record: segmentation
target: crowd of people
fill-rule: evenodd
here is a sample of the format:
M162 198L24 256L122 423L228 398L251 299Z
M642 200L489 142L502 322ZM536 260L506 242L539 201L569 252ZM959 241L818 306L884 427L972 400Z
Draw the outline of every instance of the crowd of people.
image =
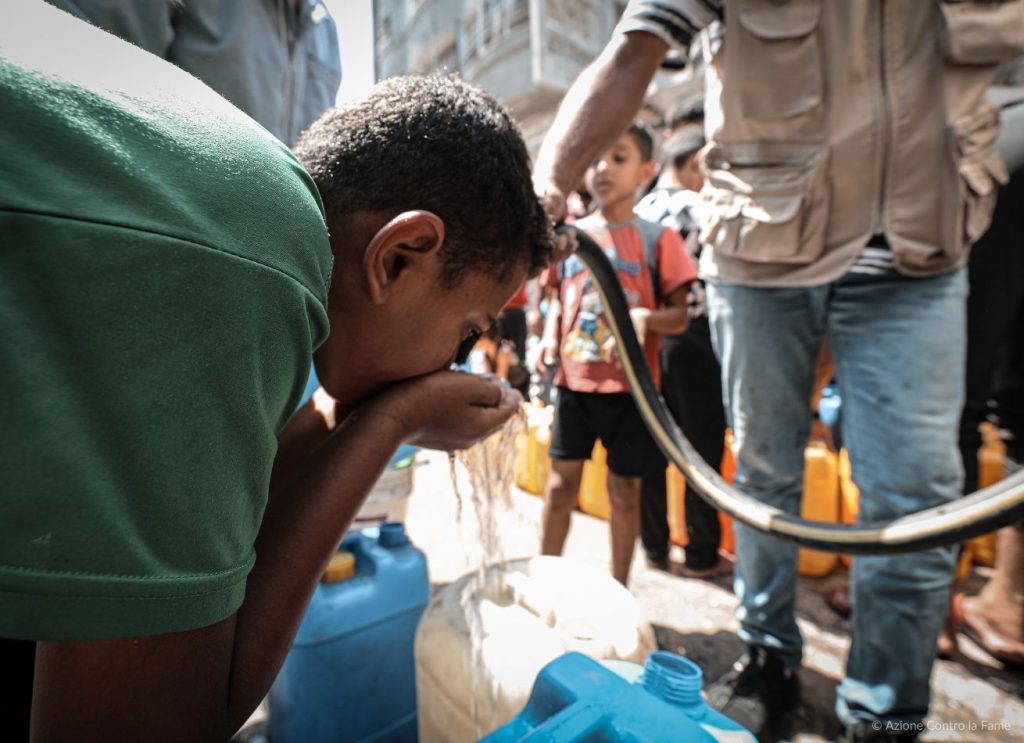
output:
M0 230L1 462L7 493L0 505L0 642L13 736L33 740L227 740L259 703L279 669L317 580L361 503L399 444L462 449L501 427L519 408L523 396L498 380L449 370L484 334L500 349L499 316L523 366L526 334L536 316L522 285L532 276L549 299L537 370L559 358L542 552L562 550L584 462L598 438L608 449L613 575L625 584L638 536L652 565L667 560L663 457L636 413L599 300L568 235L556 239L551 227L570 216L612 258L652 371L672 412L708 462L720 461L726 425L734 431L738 489L797 515L818 363L826 340L843 400L844 435L866 520L886 520L954 500L964 489L963 469L996 369L1020 370L1020 230L1011 200L987 235L1000 186L1010 200L1018 185L998 153L999 110L985 98L1001 66L1024 53L1024 0L934 3L730 2L719 0L633 0L602 53L569 88L533 165L512 116L484 91L448 76L391 78L358 103L331 109L341 74L334 23L319 0L152 3L17 0L0 23ZM951 592L956 550L946 546L910 554L857 557L852 566L852 647L835 705L845 741L914 740L928 712L930 675ZM688 494L686 575L701 579L733 570L745 656L707 691L711 704L753 731L771 736L798 702L802 640L795 618L796 548L738 524L734 566L721 558L715 510ZM1005 662L1021 662L1024 637L1020 528L1002 532L996 576L978 598L953 600L952 618ZM705 37L706 91L702 110L688 102L661 148L637 115L653 76L670 50L685 50L713 25L717 42ZM1007 279L992 319L990 284L967 283L969 272ZM1020 419L1019 386L1002 384L1005 423ZM312 357L320 388L299 411Z

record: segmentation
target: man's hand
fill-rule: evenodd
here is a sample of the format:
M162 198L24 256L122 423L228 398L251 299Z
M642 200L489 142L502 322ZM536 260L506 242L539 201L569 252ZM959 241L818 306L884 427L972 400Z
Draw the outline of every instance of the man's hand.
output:
M501 427L520 407L523 397L515 390L510 388L502 381L459 372L440 371L394 385L366 404L375 414L381 414L396 422L409 443L429 449L448 450L468 448Z
M556 226L563 222L567 215L567 201L566 196L556 185L549 183L539 183L535 185L538 197L548 216L550 222L552 226Z
M578 249L579 245L575 230L566 230L565 232L557 233L553 244L550 262L553 265L563 261Z
M567 216L567 201L566 196L558 187L551 183L537 183L535 186L538 197L542 204L553 228L563 223ZM550 265L555 265L563 261L579 247L574 230L566 230L555 235L550 261Z

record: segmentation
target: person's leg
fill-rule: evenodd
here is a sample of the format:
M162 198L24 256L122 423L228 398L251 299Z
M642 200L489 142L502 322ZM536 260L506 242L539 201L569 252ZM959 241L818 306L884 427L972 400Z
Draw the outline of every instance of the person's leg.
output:
M679 339L679 344L666 365L670 369L674 382L671 386L665 385L665 397L683 432L701 457L717 471L722 460L726 425L724 405L722 401L721 368L712 348L709 322L706 316L692 319L690 327ZM687 540L685 551L687 569L693 571L713 570L720 562L719 550L721 535L718 511L687 485L685 493L685 505Z
M569 530L572 513L577 503L578 495L584 460L590 457L596 438L590 418L586 395L560 387L556 400L549 452L552 459L551 469L545 494L545 502L542 519L541 552L547 555L561 555Z
M643 548L649 563L662 569L668 569L670 530L668 522L666 481L663 467L661 472L656 472L642 478L641 483L641 496L640 535Z
M998 532L995 565L990 578L977 596L958 595L954 600L953 616L956 626L962 629L991 656L1009 665L1024 668L1024 523L1005 527Z
M28 741L30 737L30 729L35 657L35 642L0 638L0 667L2 671L4 695L4 739L12 741Z
M598 433L608 452L608 466L607 485L611 509L611 544L613 577L626 585L636 540L640 533L641 479L659 475L664 480L665 460L644 423L633 399L629 394L595 395L593 417Z
M810 405L814 367L824 331L824 310L828 288L770 289L716 284L707 286L713 340L722 368L723 397L737 445L736 486L745 493L795 516L800 513L803 471L803 454L810 428ZM739 599L740 637L749 644L771 648L790 669L799 666L802 655L802 640L794 617L797 547L736 523L735 591Z
M803 453L810 430L810 406L814 368L824 330L824 310L829 287L798 289L771 289L722 285L707 286L714 345L722 366L723 398L737 444L736 486L743 492L785 512L799 515L803 474ZM748 653L728 673L708 688L708 698L712 705L759 736L774 736L799 698L799 682L796 672L802 658L802 639L795 620L796 546L737 524L734 589L741 603L736 613L741 624L740 636L748 645Z
M526 356L527 328L525 308L515 308L503 312L500 318L501 332L501 337L512 342L514 346L519 368L516 374L519 378L512 385L523 395L524 399L529 399L529 374L527 370Z
M1024 331L1021 324L1024 301L1024 256L1020 248L1024 241L1024 221L1019 214L1019 204L1024 195L1024 179L1019 169L1013 173L1011 182L1001 189L991 227L972 249L968 263L967 335L965 401L960 423L960 446L964 469L964 493L974 492L978 486L978 450L982 442L978 426L989 415L989 400L999 394L993 389L1000 358L1014 334L1018 336L1019 353L1024 354ZM1024 398L1016 406L1024 409ZM1002 406L1011 412L1015 405Z
M1024 460L1024 306L1015 315L1015 332L1009 340L1005 350L1005 354L997 376L994 393L999 424L1006 437L1007 453L1010 458L1019 463ZM1024 286L1024 277L1022 277L1018 286Z
M616 474L609 469L607 475L607 488L611 507L610 524L611 554L611 568L613 577L621 583L627 585L635 544L640 531L640 491L641 479L637 477L624 477Z
M887 520L959 498L962 476L957 443L958 424L964 393L966 273L962 270L934 278L917 279L889 276L837 282L828 308L829 337L844 407L844 433L855 480L860 488L860 521ZM844 725L855 728L879 720L919 723L928 711L930 678L938 634L944 619L954 567L954 548L938 548L910 554L855 557L852 568L853 636L845 678L837 692L837 712Z
M567 460L561 459L552 459L542 518L541 553L545 555L561 555L568 535L572 513L576 506L584 462L582 459Z
M668 569L668 558L670 547L670 529L668 521L667 492L664 465L661 469L643 477L641 487L641 523L640 532L641 540L648 562L663 569ZM678 412L675 406L676 399L669 392L677 386L674 379L670 358L679 343L679 336L669 336L664 338L660 357L662 394L670 413L678 421Z

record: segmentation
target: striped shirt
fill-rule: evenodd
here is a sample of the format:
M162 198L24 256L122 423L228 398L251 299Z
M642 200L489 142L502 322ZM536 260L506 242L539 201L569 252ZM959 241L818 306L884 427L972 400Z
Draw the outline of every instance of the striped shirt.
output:
M859 255L854 263L848 270L848 275L873 276L879 276L896 272L892 251L884 235L876 234L871 239Z
M724 14L723 5L725 0L630 0L615 33L623 33L642 31L656 35L672 47L684 50L688 48L694 37L716 20L721 21Z

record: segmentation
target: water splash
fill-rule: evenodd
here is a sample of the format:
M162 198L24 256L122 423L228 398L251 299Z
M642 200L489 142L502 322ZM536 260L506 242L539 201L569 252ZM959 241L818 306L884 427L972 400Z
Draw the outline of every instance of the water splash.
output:
M450 457L452 482L457 501L456 515L466 552L467 572L476 572L477 585L484 585L488 566L503 562L507 559L501 526L513 519L523 522L523 515L516 512L511 492L515 478L516 439L526 431L525 417L520 412L487 439ZM463 595L462 607L470 632L470 672L474 687L479 689L495 681L488 677L483 659L483 625L480 601L467 601L471 596ZM496 689L487 696L488 703L480 705L477 694L471 695L470 711L478 739L497 727L495 704ZM467 500L473 512L468 514L465 506Z

